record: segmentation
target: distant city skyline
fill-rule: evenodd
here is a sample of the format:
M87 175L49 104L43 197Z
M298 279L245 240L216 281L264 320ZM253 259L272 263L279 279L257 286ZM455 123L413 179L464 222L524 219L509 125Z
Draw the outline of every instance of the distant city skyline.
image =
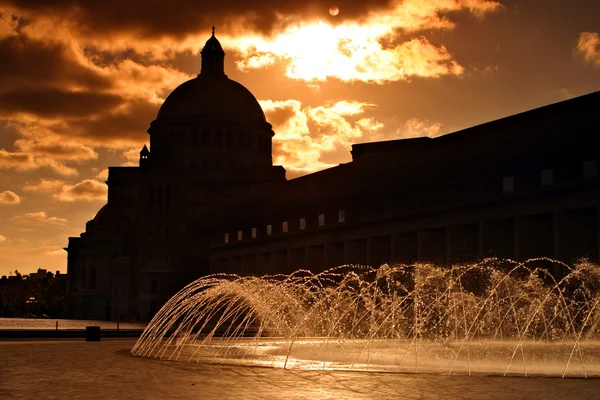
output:
M273 163L284 166L291 178L349 161L350 144L418 136L437 136L600 89L600 4L582 0L567 2L555 0L407 0L399 2L320 2L249 5L235 1L179 6L177 2L148 2L142 15L135 5L105 2L52 1L39 6L37 2L0 0L0 135L0 276L16 270L26 275L40 268L66 273L66 238L78 235L106 199L107 166L136 164L140 148L149 142L146 131L166 96L179 84L197 75L200 69L199 52L214 25L226 52L225 74L246 86L259 100L274 131ZM329 10L338 7L337 16Z

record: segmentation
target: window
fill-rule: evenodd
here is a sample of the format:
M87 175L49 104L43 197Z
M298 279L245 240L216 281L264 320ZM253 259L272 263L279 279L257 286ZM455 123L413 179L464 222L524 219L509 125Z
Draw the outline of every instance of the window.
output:
M338 213L338 222L340 223L345 222L345 210L339 210Z
M583 163L583 171L584 177L585 179L589 179L596 178L597 176L597 161L595 160L588 160Z
M268 224L270 225L267 225L266 229L266 233L268 236L272 235L272 225Z
M153 235L153 230L151 224L148 228L148 238L151 239Z
M321 227L325 225L325 214L319 214L318 217L318 225Z
M541 171L541 186L549 186L553 184L553 170L551 169L545 169Z
M168 253L166 253L165 256L165 261L169 261L170 257Z
M300 218L300 229L302 230L306 228L306 219L304 218Z
M252 239L255 239L257 236L257 230L256 228L252 228L251 235L252 233Z
M514 191L514 177L512 176L508 176L503 178L502 185L502 189L503 193L510 193Z
M165 228L165 237L168 239L170 236L170 228L171 227L167 226Z
M284 221L282 224L282 232L287 233L288 231L288 221Z
M154 294L158 292L158 287L156 278L151 280L150 290L152 294Z
M224 243L229 243L229 233L225 233L224 236Z
M237 233L237 240L240 241L243 239L243 231L241 230L240 229Z

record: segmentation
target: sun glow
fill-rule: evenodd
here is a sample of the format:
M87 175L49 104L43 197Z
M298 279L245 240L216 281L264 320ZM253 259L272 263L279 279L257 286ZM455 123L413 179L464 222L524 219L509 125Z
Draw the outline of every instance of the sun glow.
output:
M361 81L373 83L384 83L392 81L407 80L414 76L436 78L445 75L462 75L464 69L444 46L435 46L419 32L427 30L454 29L454 23L444 17L444 13L464 9L480 17L499 8L499 3L487 0L407 0L399 3L390 12L369 14L364 21L349 21L336 25L321 21L312 21L289 26L277 35L269 38L253 35L232 38L231 42L243 58L236 63L240 70L263 68L280 61L286 63L286 76L293 79L308 81L323 81L331 77L346 81Z

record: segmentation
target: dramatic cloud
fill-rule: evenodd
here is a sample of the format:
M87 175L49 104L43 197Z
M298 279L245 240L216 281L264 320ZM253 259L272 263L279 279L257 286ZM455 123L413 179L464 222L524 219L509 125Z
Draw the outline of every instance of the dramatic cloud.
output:
M105 182L108 178L108 168L104 168L106 169L102 169L95 177L95 179L100 180L98 181Z
M42 38L35 39L21 33L21 34L0 39L0 57L3 61L0 65L0 93L19 91L33 91L51 88L67 88L71 90L92 89L96 91L111 87L110 77L84 57L80 50L76 47Z
M317 17L329 17L328 10L331 2L320 0L309 0L301 2L285 2L274 0L258 2L250 2L243 0L225 0L212 2L189 0L183 0L176 3L159 0L148 0L141 3L136 1L97 0L1 0L0 5L5 4L16 8L31 18L47 17L51 15L65 19L64 24L71 23L80 35L127 33L132 33L142 38L160 38L166 36L182 38L201 27L209 27L215 24L220 27L225 26L229 29L249 29L269 32L282 25L289 24L291 19L305 20ZM347 0L340 0L336 2L341 12L336 19L341 21L347 18L358 18L373 11L390 9L391 0L373 0L366 2ZM476 0L466 0L472 3L481 3Z
M69 184L61 180L52 180L42 179L37 183L27 183L21 188L25 191L33 193L46 194L52 194L52 197L62 202L72 202L80 200L105 200L107 195L107 185L96 180L87 179L75 184Z
M16 225L24 227L28 229L43 227L66 228L68 225L68 220L63 218L55 217L50 217L43 211L38 212L27 213L10 218L9 220L15 223Z
M17 33L18 22L16 18L12 15L10 13L4 12L0 9L0 39L10 36L16 35Z
M10 205L19 204L21 200L19 196L13 192L8 190L5 191L1 192L0 193L0 205Z
M50 88L51 89L35 89L28 91L17 90L13 92L0 94L0 112L6 116L10 116L21 113L36 115L43 117L81 117L112 109L124 102L124 99L116 95L105 93L82 92L76 91L68 91Z
M0 149L0 169L6 169L20 171L27 171L36 170L42 168L47 168L60 175L69 176L73 176L77 175L77 170L71 167L66 166L61 161L46 157L34 157L30 154L19 152L9 152L3 149Z
M150 121L154 119L161 103L171 90L191 76L173 68L162 65L141 65L129 59L116 60L104 65L94 64L95 58L75 36L67 35L68 41L62 41L56 36L31 37L22 28L18 35L0 39L0 58L7 61L0 64L0 117L8 121L15 131L30 140L38 141L38 147L50 141L60 141L63 147L88 145L117 148L140 144L147 140L146 130ZM41 163L28 162L30 170ZM50 156L55 160L61 159L56 152ZM94 151L89 149L79 154L84 155Z
M582 55L585 61L591 65L600 68L600 37L598 33L594 32L583 32L579 34L576 49L577 52Z
M58 192L66 182L59 180L55 180L41 179L38 183L34 184L27 182L21 187L25 191L35 193L49 193Z
M266 100L260 102L266 114L267 118L273 125L275 131L273 156L275 164L282 165L287 169L289 178L335 165L347 156L351 144L375 134L383 127L382 123L372 118L365 118L363 114L374 105L365 103L341 101L324 106L314 107L303 107L301 102L296 100L276 101Z
M237 64L243 70L269 66L279 60L287 62L286 76L305 81L321 81L331 77L346 81L361 81L379 83L409 79L414 76L436 78L445 75L461 75L464 69L451 55L444 46L434 46L422 35L405 40L407 34L432 29L453 29L455 24L446 17L449 12L467 10L479 17L501 8L499 2L482 0L406 0L392 3L392 8L385 12L371 12L366 18L335 25L322 21L300 23L289 26L277 35L266 37L251 35L230 38L243 57Z
M0 168L11 169L23 170L37 168L37 165L34 165L33 161L33 157L25 153L9 152L3 149L0 149Z
M404 129L397 132L399 137L409 138L420 137L434 137L439 136L442 125L441 123L433 123L415 118L410 118L405 124Z
M107 185L91 179L86 179L74 185L63 185L59 193L54 196L57 200L65 202L72 202L82 200L90 201L95 200L106 200L107 192Z
M322 81L332 77L345 81L361 81L373 83L384 83L392 81L405 80L415 76L430 78L435 78L445 75L461 75L464 70L452 57L444 46L436 47L423 37L415 38L386 49L379 41L378 34L369 34L368 29L349 36L343 26L334 27L323 24L309 26L305 29L278 36L273 42L263 41L243 50L244 59L237 63L240 69L259 68L274 63L277 58L290 60L285 73L289 78L308 81ZM304 36L315 40L303 40Z
M67 161L83 161L96 160L98 157L97 153L92 149L80 143L70 142L49 141L41 142L42 138L41 137L33 140L17 140L14 145L22 152L38 157L49 157L56 160Z

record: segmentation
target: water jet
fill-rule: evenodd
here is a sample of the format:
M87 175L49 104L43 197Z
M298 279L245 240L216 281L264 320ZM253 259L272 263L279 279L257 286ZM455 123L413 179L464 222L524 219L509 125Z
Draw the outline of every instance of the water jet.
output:
M303 269L288 275L245 277L228 274L214 274L192 282L170 299L154 317L132 350L131 355L171 360L285 368L482 375L580 377L600 377L600 266L584 260L570 266L551 259L533 259L522 263L491 258L474 264L443 267L430 264L366 266L341 266L316 274ZM563 272L558 279L545 268L536 267L540 262L556 264Z

